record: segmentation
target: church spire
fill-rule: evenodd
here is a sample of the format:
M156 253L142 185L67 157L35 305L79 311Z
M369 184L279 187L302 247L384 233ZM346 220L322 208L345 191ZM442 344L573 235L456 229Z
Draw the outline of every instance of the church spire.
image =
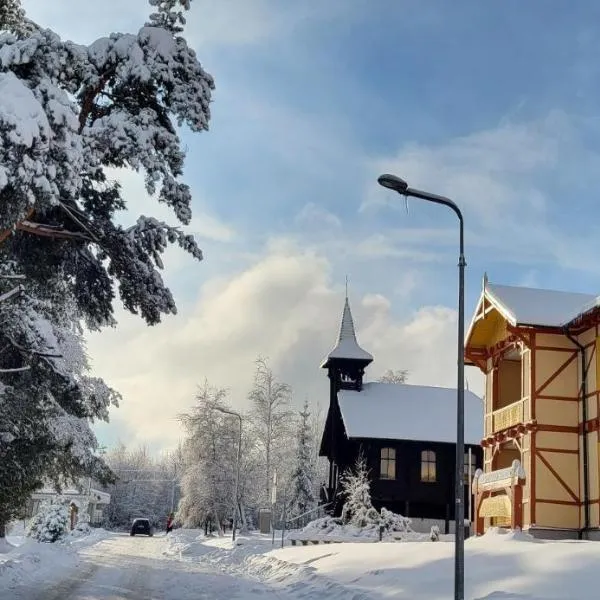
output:
M357 360L370 362L373 360L373 356L360 347L357 340L354 324L347 293L346 294L345 300L340 328L336 345L329 354L326 363L330 359L340 359Z

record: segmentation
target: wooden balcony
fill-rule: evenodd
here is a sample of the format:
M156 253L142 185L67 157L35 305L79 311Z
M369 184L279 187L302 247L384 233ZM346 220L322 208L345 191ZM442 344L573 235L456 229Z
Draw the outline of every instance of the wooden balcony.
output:
M492 416L492 430L492 434L516 425L524 421L524 409L526 397L500 409L493 411Z

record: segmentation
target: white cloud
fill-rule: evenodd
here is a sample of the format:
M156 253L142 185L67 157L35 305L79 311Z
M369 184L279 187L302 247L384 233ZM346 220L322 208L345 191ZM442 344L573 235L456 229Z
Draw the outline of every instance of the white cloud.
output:
M259 354L268 356L278 376L292 385L297 395L298 404L306 397L325 406L328 390L326 374L319 369L319 363L335 342L343 301L343 292L339 280L332 284L331 264L322 256L280 241L269 248L265 255L247 269L230 276L211 280L203 285L196 305L156 327L149 328L131 317L123 317L118 328L89 336L89 347L95 370L125 395L122 404L112 417L128 442L146 442L167 446L175 444L182 434L175 416L191 406L196 385L207 377L212 384L230 388L232 402L239 407L247 406L247 397L253 374L253 362ZM456 351L456 313L444 307L424 307L401 318L396 315L407 312L407 305L379 294L366 294L364 298L351 300L360 343L375 355L375 361L367 373L372 379L389 368L408 368L411 382L453 386L455 379Z
M585 190L585 183L573 173L580 173L583 165L597 164L598 155L587 146L583 138L594 130L558 110L537 121L516 124L504 122L496 128L445 141L437 145L408 144L393 156L376 159L370 164L371 177L361 209L364 212L385 206L387 210L403 210L403 201L396 193L371 183L381 173L395 173L406 179L410 186L449 196L457 202L464 215L469 250L487 253L491 260L524 265L547 264L569 268L599 270L598 263L588 257L600 248L593 235L582 239L574 234L574 227L558 219L566 200L559 190L567 190L569 203L577 203L576 194ZM398 246L397 235L387 229L380 234L378 244L389 257ZM412 199L415 214L424 215L425 209L420 201ZM455 244L455 232L453 241L449 236L437 241ZM439 222L447 222L451 217L438 214ZM429 248L432 240L424 240Z
M295 220L298 224L315 227L322 229L325 228L329 229L332 227L338 230L342 225L341 220L335 215L323 207L310 201L309 203L305 204L296 216Z

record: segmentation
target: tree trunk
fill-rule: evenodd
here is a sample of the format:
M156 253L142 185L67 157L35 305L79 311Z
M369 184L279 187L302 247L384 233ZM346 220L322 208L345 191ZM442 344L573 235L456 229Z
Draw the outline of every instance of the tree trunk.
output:
M217 532L219 537L223 537L223 532L220 518L216 509L214 512L214 517L216 522Z
M248 530L248 526L246 517L245 508L244 504L241 501L239 504L240 524L240 531L243 532L247 532Z
M6 536L6 522L0 521L0 539L5 538Z

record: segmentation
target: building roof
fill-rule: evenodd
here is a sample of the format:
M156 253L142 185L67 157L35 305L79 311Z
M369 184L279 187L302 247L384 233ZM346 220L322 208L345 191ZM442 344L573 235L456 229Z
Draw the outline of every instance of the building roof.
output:
M338 338L336 344L323 362L321 366L327 366L329 359L350 359L370 362L374 359L372 355L360 347L357 341L354 324L347 295L346 296Z
M456 389L449 388L403 384L370 382L364 384L362 391L339 390L338 399L347 436L351 438L371 438L456 443ZM484 434L484 407L483 400L472 392L465 390L465 444L479 444Z
M513 325L531 325L555 327L560 327L566 325L582 314L600 305L600 297L591 294L501 285L487 283L485 287L486 295Z
M31 496L34 499L43 499L52 498L60 496L66 499L86 498L90 497L100 504L109 504L111 497L109 493L93 488L89 488L89 495L87 489L80 491L74 488L67 488L63 489L61 495L52 487L46 486L34 492Z

